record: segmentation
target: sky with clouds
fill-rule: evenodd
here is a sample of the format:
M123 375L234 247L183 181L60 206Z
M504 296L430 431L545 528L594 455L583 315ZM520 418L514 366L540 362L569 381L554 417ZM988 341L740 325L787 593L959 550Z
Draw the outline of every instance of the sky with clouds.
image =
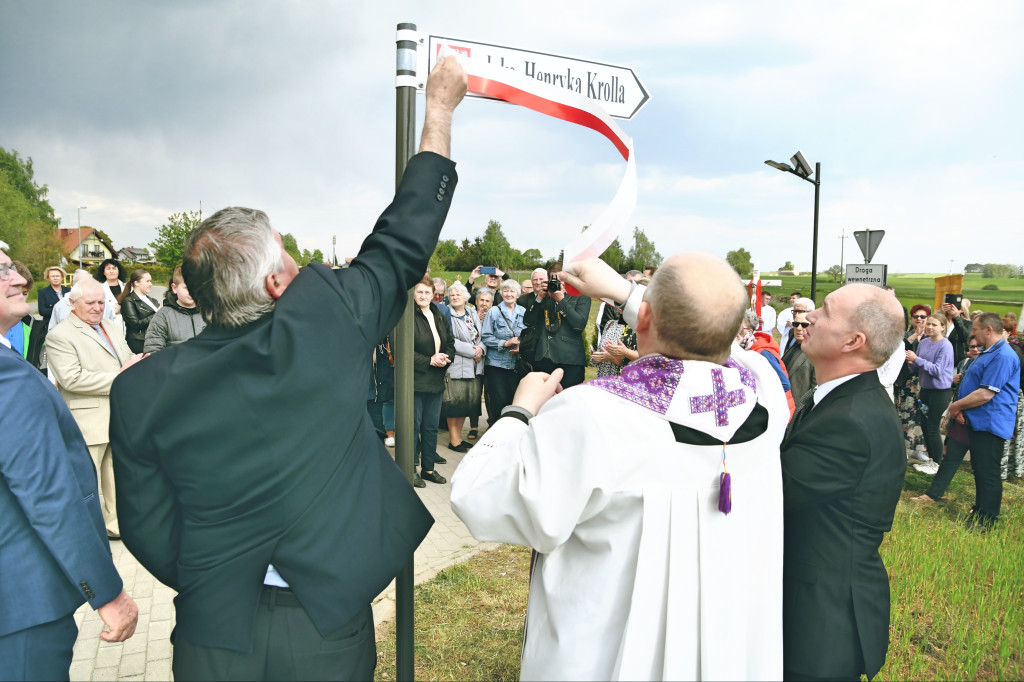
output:
M145 245L172 212L243 205L265 209L278 231L294 233L301 247L330 253L332 235L338 238L338 257L353 255L394 191L395 29L399 22L414 22L421 31L629 66L639 75L652 99L633 119L619 124L636 144L639 202L621 241L629 248L633 224L644 229L663 255L694 248L720 254L746 247L767 272L790 260L802 271L810 268L814 186L762 164L767 158L785 162L798 150L822 167L818 269L840 263L841 233L867 229L887 231L874 260L897 272L946 272L972 262L1024 262L1024 133L1024 2L999 0L970 3L938 1L736 2L717 0L662 2L378 2L177 0L164 2L4 0L0 5L0 145L29 156L64 227L75 227L79 205L83 224L103 228L118 246ZM624 163L609 143L592 131L506 104L467 99L455 114L452 151L461 178L442 239L480 236L489 219L499 220L512 245L554 256L582 226L594 220L617 190ZM861 260L853 239L845 239L845 262Z

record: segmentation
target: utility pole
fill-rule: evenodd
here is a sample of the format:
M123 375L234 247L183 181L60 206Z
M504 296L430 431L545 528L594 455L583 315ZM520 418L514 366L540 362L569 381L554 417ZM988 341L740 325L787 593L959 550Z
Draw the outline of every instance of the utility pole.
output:
M845 228L843 228L843 232L839 238L841 241L841 260L840 264L842 281L845 285L845 268L844 255L845 239L849 237L845 233Z

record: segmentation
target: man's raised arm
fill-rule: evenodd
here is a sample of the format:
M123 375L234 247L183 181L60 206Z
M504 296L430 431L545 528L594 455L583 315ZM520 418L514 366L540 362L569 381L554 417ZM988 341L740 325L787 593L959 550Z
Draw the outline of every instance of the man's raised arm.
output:
M428 77L426 88L426 107L419 152L433 152L450 159L450 141L452 114L467 92L467 77L465 71L453 56L447 56L436 64Z

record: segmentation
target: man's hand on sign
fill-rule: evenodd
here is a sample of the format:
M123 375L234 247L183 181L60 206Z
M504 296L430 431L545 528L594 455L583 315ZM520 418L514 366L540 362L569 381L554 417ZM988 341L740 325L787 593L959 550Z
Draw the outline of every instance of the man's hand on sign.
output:
M591 258L572 263L565 271L557 273L557 277L563 282L572 286L582 294L594 298L605 298L617 303L624 303L632 290L631 284L603 261L597 258Z
M466 94L468 81L466 73L462 66L457 62L454 56L449 56L437 62L428 77L425 92L427 109L435 108L449 113L453 112Z

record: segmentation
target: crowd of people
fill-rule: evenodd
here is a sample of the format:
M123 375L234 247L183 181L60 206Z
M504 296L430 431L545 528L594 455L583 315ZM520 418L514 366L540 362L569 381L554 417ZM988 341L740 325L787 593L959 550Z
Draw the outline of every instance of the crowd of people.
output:
M878 549L893 520L908 463L907 420L917 420L926 459L939 465L925 502L938 499L968 450L978 492L970 527L985 533L1000 516L1001 475L1021 473L1020 349L1006 342L1016 321L947 303L935 317L926 306L911 309L912 331L897 298L880 288L856 283L828 293L820 309L796 291L774 321L768 294L758 315L731 266L711 254L677 253L655 271L620 275L598 259L583 260L556 274L538 268L522 283L485 264L453 284L424 273L449 211L458 178L450 154L451 117L466 91L466 74L450 56L428 76L421 141L388 205L349 268L298 267L264 212L237 206L216 211L187 236L164 306L150 296L151 274L104 262L94 276L78 269L67 292L61 268L48 268L37 321L25 302L32 285L0 243L0 378L19 409L0 410L0 431L14 447L0 448L0 566L18 565L0 578L0 662L13 679L67 679L77 631L73 614L86 601L110 627L101 638L121 642L133 635L139 611L112 562L109 541L117 537L147 571L175 592L174 679L371 679L377 659L370 603L408 561L434 522L413 487L448 483L436 469L438 429L448 428L450 449L464 456L451 481L451 504L476 537L534 548L520 676L526 679L869 679L884 666L889 636L889 582ZM392 332L412 291L414 303L414 413L417 471L411 487L386 448L395 443ZM596 341L588 357L585 332L594 299L600 299ZM584 383L587 362L597 365L598 378ZM898 411L910 395L917 410ZM479 434L484 403L489 429ZM347 391L338 379L370 391Z

